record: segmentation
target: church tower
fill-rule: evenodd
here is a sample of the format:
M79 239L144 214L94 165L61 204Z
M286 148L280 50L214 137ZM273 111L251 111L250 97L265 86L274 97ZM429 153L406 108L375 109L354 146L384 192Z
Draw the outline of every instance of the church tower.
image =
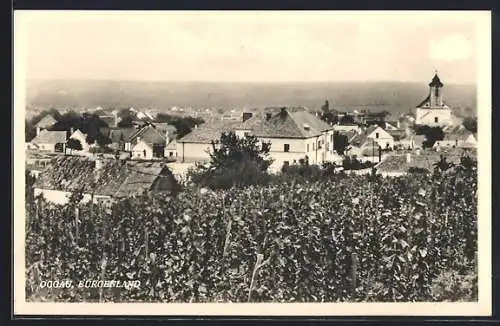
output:
M452 113L450 108L443 102L442 89L444 85L441 81L436 71L429 85L429 95L416 107L415 124L419 125L438 126L452 125Z
M438 76L437 72L436 72L432 80L429 84L429 93L430 103L429 103L431 107L442 107L443 105L442 93L441 89L444 85L443 84L440 80Z

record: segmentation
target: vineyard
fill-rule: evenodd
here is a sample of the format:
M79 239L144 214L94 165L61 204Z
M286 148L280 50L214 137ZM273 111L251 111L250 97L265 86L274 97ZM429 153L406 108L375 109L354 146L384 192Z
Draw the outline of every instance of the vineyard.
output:
M28 203L26 250L27 300L110 302L154 301L159 302L273 302L406 301L477 300L476 258L477 244L477 176L474 170L457 167L439 174L385 178L370 176L336 175L321 182L295 184L291 183L217 191L186 191L173 198L163 196L130 198L110 207L91 204L58 206L42 201ZM87 280L140 280L140 287L128 289L95 288L40 289L40 280L72 280L76 282ZM451 279L457 279L456 288L451 288Z

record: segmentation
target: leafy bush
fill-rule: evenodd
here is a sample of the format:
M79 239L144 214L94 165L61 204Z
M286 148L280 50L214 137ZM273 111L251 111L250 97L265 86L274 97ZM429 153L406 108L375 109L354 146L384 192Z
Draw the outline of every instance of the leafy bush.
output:
M416 167L411 167L408 169L408 173L413 174L428 174L429 172L430 171L424 168Z
M448 297L454 289L436 291L436 284L447 270L463 274L476 269L477 235L477 175L460 169L451 169L449 173L432 176L367 179L363 176L334 175L331 179L305 184L284 183L265 187L253 186L241 189L183 192L175 200L165 196L130 198L110 207L88 204L81 206L77 215L74 205L58 206L43 202L28 208L29 222L26 241L27 273L26 293L29 300L86 301L233 302L434 301ZM127 290L71 288L45 294L37 287L40 279L64 279L76 281L101 278L118 280L140 280L140 287ZM462 297L452 300L465 299L476 290L474 281L461 287Z
M270 143L259 144L258 139L254 136L247 136L240 138L231 132L222 134L218 143L212 142L212 151L210 154L210 161L208 165L200 165L189 172L189 179L196 184L214 189L228 189L234 186L238 187L259 184L266 184L270 176L266 172L272 161L269 157Z
M454 270L448 270L444 271L433 281L432 288L432 292L433 296L436 301L452 301L450 302L462 301L473 302L478 300L478 276L477 271L471 268L464 273Z
M357 170L364 169L372 167L377 164L369 161L363 162L362 162L356 158L347 157L343 159L342 165L345 171L346 170Z
M116 153L116 151L108 147L104 147L98 146L100 147L90 147L89 150L90 153L106 153L104 154Z
M81 142L77 139L73 138L69 138L66 144L66 148L70 149L70 151L75 150L77 150L78 151L83 149Z
M422 126L417 126L415 131L417 135L425 135L425 140L422 144L423 148L432 148L435 142L439 141L444 139L444 132L442 128L440 127L432 127L424 125Z

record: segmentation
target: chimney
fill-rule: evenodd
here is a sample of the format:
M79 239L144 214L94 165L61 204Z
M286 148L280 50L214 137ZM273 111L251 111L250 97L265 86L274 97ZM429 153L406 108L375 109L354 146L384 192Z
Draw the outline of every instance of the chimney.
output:
M411 163L411 153L407 153L406 156L406 160L407 164Z
M243 112L242 118L242 122L244 122L253 117L251 116L254 115L250 112Z
M397 119L397 128L400 129L401 127L400 119Z
M137 143L138 143L142 140L141 139L138 135L137 139Z
M198 129L198 125L196 123L194 127L196 129Z
M38 125L36 128L36 135L38 136L40 133L41 129Z
M287 111L285 107L282 107L280 111L280 116L281 118L285 118L287 114Z
M70 134L71 136L74 132L74 128L72 126L70 129Z

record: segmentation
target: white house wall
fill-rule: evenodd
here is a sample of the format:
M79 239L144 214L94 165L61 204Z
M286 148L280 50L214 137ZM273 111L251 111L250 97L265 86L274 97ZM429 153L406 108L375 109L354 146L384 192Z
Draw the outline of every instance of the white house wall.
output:
M371 133L366 137L370 138L378 144L383 149L385 149L388 145L391 150L394 146L394 138L382 128L378 127ZM378 139L376 136L377 132L379 135Z
M34 191L34 196L36 197L42 194L43 198L48 201L57 204L64 205L69 203L69 199L71 195L71 192L45 189L35 188ZM90 194L84 194L81 203L87 203L91 201L92 197ZM108 200L111 198L108 196L94 196L94 202L101 200Z
M332 161L338 159L333 152L333 145L331 137L335 131L331 130L317 137L313 137L304 139L290 138L260 138L259 140L266 142L271 142L270 155L274 161L271 167L272 170L280 169L287 160L291 165L295 161L298 163L300 159L304 159L307 154L310 164L321 164L327 161ZM289 144L289 152L284 152L284 145ZM319 142L321 142L321 148L318 147Z
M153 151L151 147L145 143L143 142L139 142L132 150L132 158L148 159L152 159L153 157Z
M205 143L177 143L177 157L178 161L182 162L184 161L188 162L205 161L210 159L210 156L207 151L212 151L212 145Z
M37 144L38 148L38 150L42 151L55 152L55 145L57 144L44 143L46 144Z
M415 123L418 125L427 125L432 127L439 126L452 125L453 121L451 110L448 108L435 109L429 108L416 108L416 119ZM437 118L439 122L435 123L435 118Z

